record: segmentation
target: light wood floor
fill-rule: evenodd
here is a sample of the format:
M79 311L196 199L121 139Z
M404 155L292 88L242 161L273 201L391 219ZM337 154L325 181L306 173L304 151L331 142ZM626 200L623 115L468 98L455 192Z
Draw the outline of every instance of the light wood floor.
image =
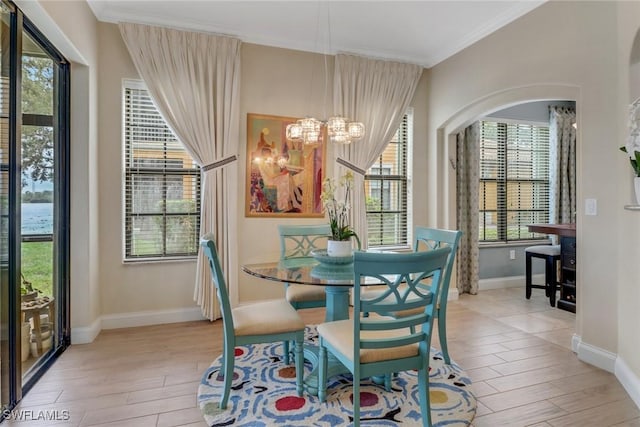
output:
M640 413L613 375L579 361L569 348L575 320L573 314L550 307L544 297L536 295L525 301L523 289L482 291L478 296L465 295L449 304L450 351L454 359L470 374L479 403L474 426L595 426L640 426ZM89 426L205 426L196 402L196 390L202 373L220 352L221 323L203 321L177 324L103 331L92 344L71 346L24 399L18 409L37 411L69 411L71 419L58 425ZM308 323L316 323L323 319L323 311L308 310L302 313ZM56 423L35 421L18 425L42 426ZM6 421L5 426L19 423Z

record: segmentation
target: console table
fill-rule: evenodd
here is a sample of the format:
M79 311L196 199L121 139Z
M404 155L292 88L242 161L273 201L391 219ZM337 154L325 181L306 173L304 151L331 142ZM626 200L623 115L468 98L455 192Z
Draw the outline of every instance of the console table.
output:
M528 225L529 231L538 233L558 235L560 237L561 255L560 290L560 297L556 305L558 308L576 313L576 307L576 228L575 223L570 223L566 224L534 224Z

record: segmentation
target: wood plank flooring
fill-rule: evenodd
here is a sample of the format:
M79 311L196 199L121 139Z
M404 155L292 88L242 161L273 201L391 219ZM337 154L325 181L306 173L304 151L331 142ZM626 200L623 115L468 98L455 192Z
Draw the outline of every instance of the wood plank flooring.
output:
M462 295L459 300L450 302L448 310L450 351L452 356L472 377L474 393L478 396L478 413L473 423L475 427L492 426L548 426L640 427L640 412L613 375L579 361L569 348L575 320L573 314L550 307L541 290L529 300L525 300L523 288L482 291L479 296ZM38 426L50 425L91 426L206 426L196 404L196 391L201 375L221 350L221 323L203 321L103 331L92 344L71 346L28 394L18 407L34 415L41 411L67 411L71 419L55 422L36 420L28 422L5 421L3 425ZM307 323L317 323L323 319L323 311L315 309L301 312ZM439 345L436 336L432 344Z

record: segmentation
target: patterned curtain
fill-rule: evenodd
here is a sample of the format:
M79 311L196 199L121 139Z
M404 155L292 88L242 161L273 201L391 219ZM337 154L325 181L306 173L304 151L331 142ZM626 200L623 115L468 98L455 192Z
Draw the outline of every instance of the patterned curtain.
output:
M550 223L575 223L576 205L576 179L575 175L576 153L576 129L574 125L576 121L575 108L551 106L550 111L549 139L550 145Z
M456 135L456 150L457 156L456 169L457 193L456 197L457 205L457 228L463 232L459 245L457 269L457 286L459 293L477 294L479 275L479 249L478 245L479 225L479 171L480 167L479 138L480 125L478 121Z

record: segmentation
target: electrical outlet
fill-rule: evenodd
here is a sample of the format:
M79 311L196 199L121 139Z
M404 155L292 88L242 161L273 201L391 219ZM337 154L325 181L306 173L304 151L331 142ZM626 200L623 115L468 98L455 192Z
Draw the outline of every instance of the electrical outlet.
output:
M515 255L515 250L510 250L509 255L510 260L515 260L516 256Z
M593 216L597 215L597 200L592 198L587 198L589 199L585 199L585 215L588 215Z

